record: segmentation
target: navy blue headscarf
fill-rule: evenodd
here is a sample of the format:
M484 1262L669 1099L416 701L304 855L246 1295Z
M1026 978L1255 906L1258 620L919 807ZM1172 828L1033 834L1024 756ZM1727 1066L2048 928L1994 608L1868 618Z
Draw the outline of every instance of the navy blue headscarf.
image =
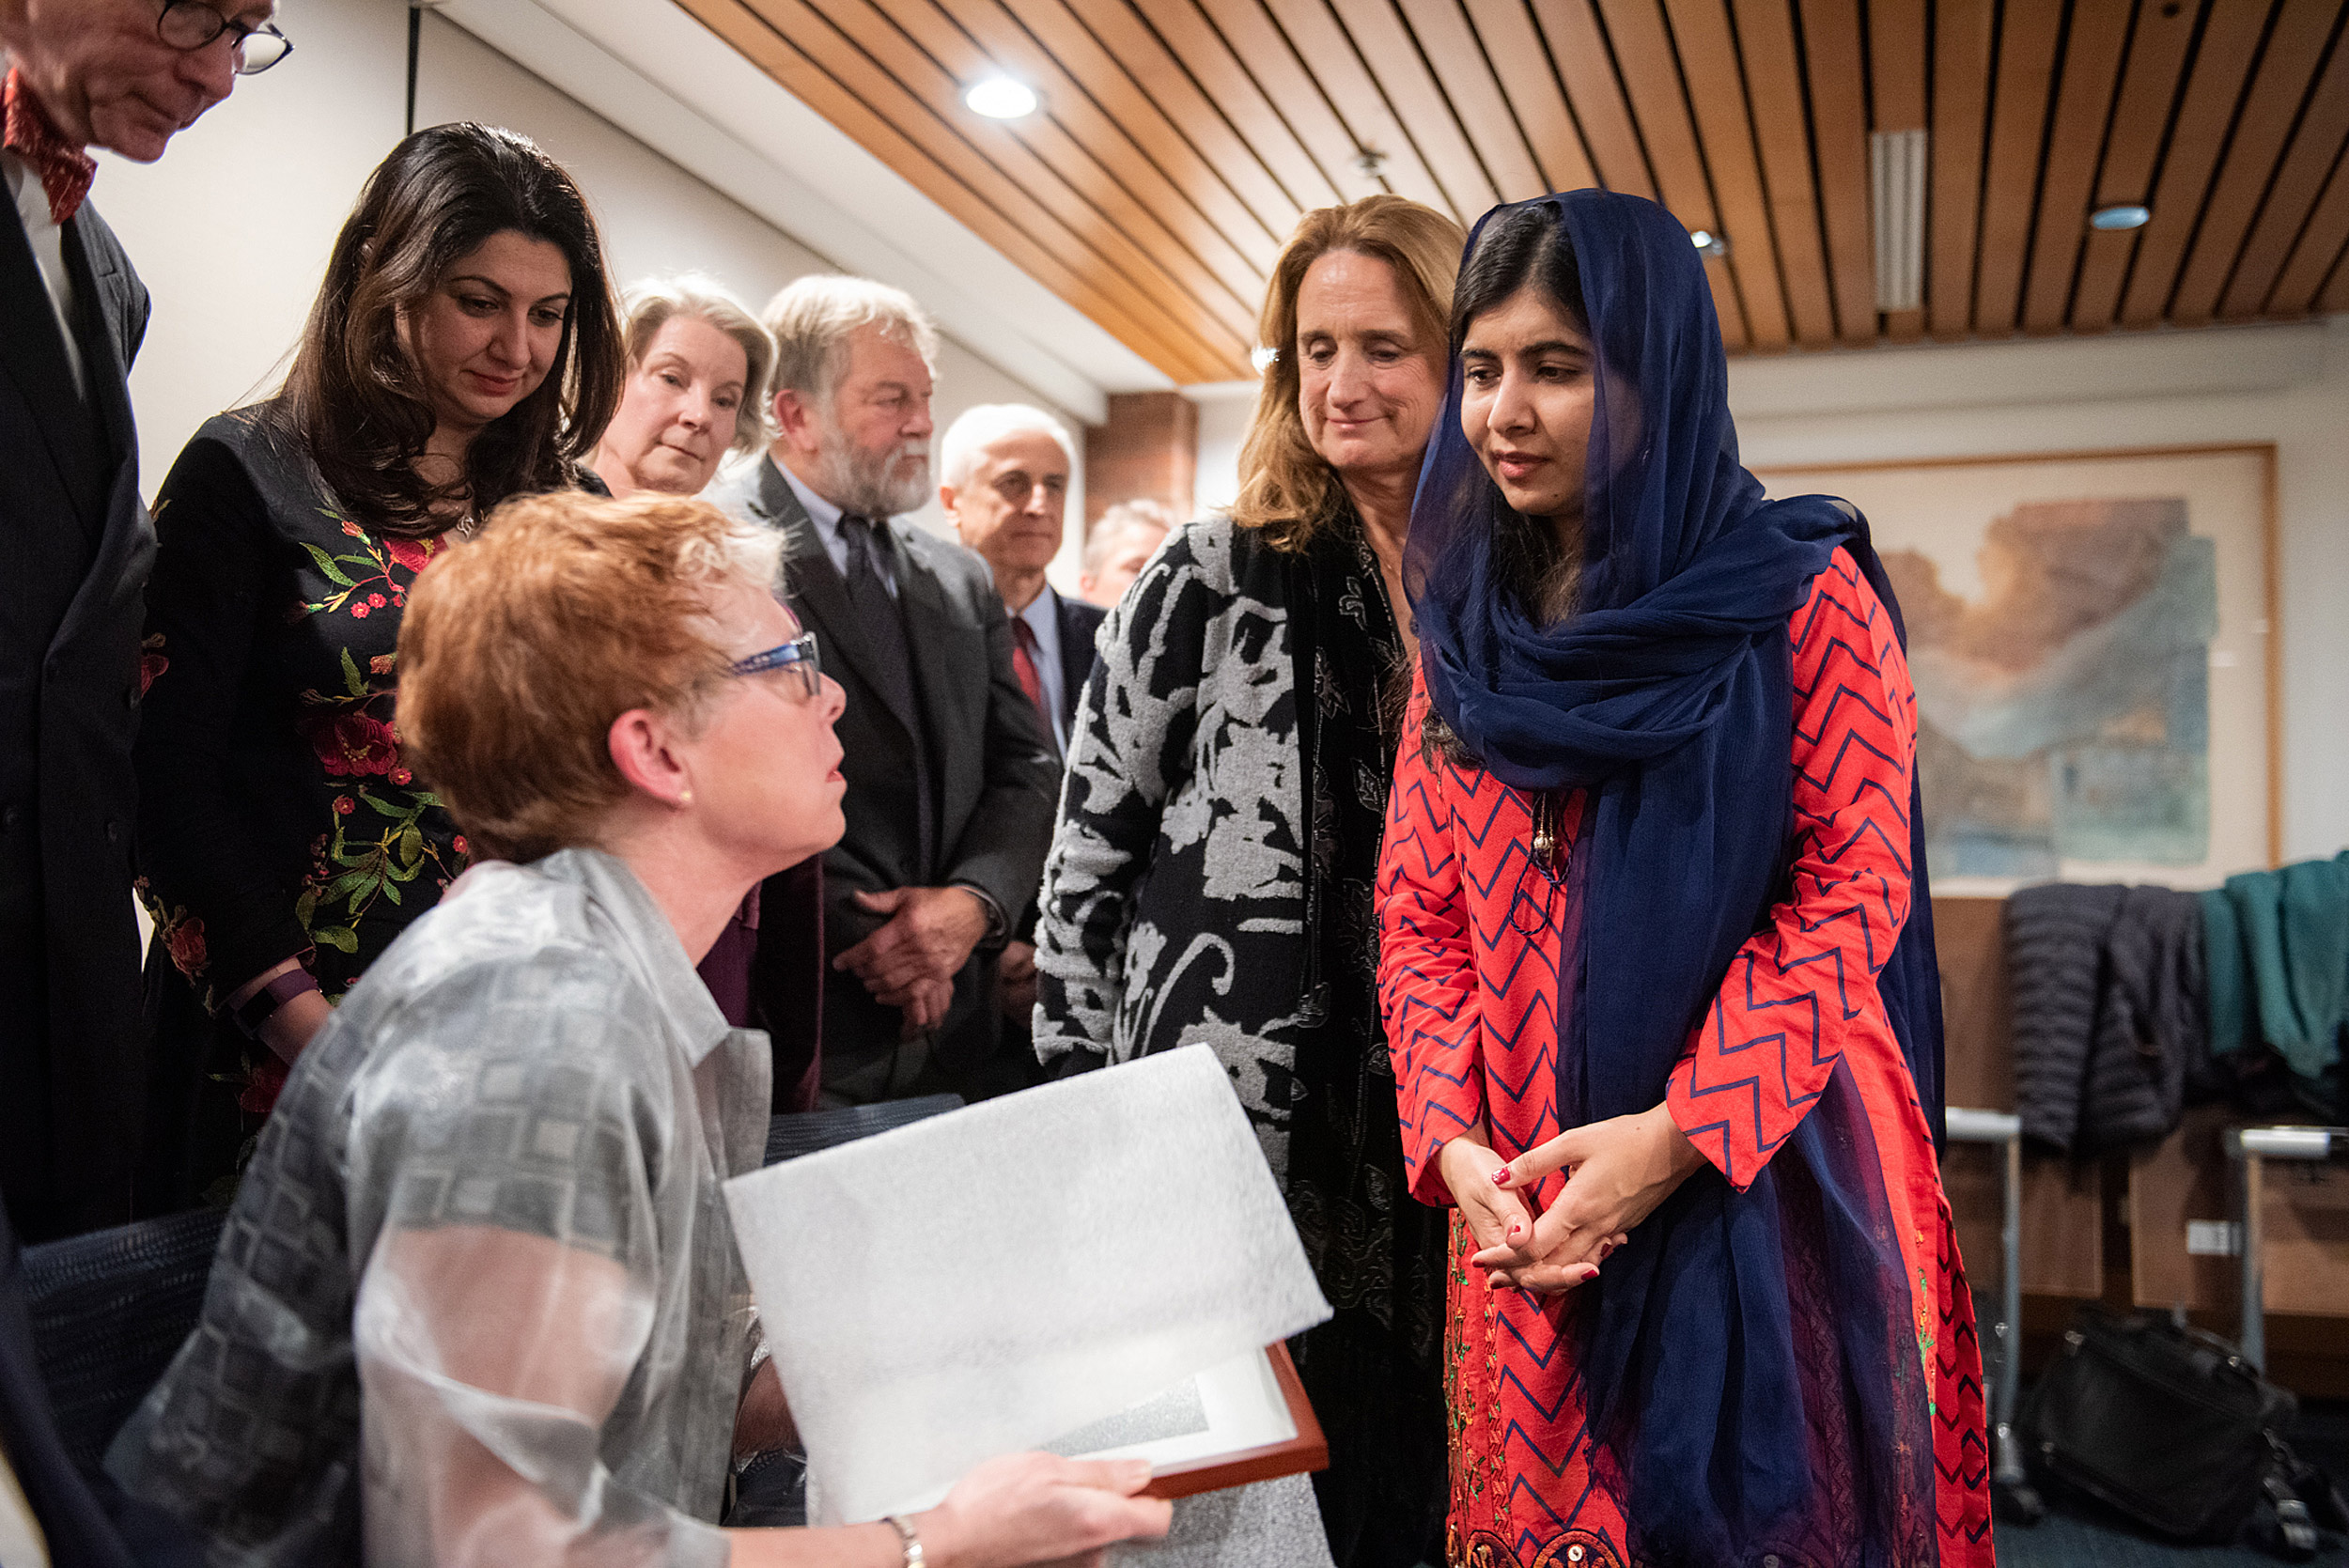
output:
M1515 519L1462 434L1459 355L1416 494L1405 569L1432 705L1482 766L1517 791L1587 791L1563 900L1557 1106L1563 1126L1651 1110L1738 951L1787 893L1794 852L1790 621L1839 546L1850 551L1898 624L1898 612L1861 519L1825 496L1770 502L1738 459L1721 340L1703 264L1682 225L1652 202L1583 190L1488 212L1468 242L1470 257L1498 218L1532 207L1548 215L1552 244L1570 246L1597 358L1579 588L1570 618L1546 627L1527 613L1495 548L1498 528L1547 525ZM1863 1562L1932 1560L1936 1551L1932 1434L1912 1301L1870 1126L1848 1067L1839 1067L1823 1097L1745 1193L1703 1170L1635 1230L1573 1313L1586 1405L1641 1562L1748 1563L1773 1550L1806 1562L1837 1556L1856 1536ZM1911 918L1877 982L1930 1123L1939 1137L1941 1025L1921 834L1911 792ZM1819 1274L1790 1292L1789 1266Z

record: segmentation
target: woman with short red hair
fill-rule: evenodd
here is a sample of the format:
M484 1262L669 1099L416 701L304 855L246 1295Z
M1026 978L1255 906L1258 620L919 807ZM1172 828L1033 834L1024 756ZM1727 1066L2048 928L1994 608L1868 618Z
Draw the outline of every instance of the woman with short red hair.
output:
M212 1560L263 1563L684 1565L991 1568L1066 1560L1168 1527L1168 1504L1136 1498L1149 1466L1015 1454L977 1467L933 1511L830 1530L721 1529L730 1458L782 1442L789 1418L763 1346L719 1184L757 1166L765 1149L771 1061L764 1034L729 1027L693 970L751 886L829 847L843 832L839 685L819 674L815 644L771 590L781 539L690 499L554 494L512 503L416 584L399 643L406 752L480 853L490 856L378 959L296 1062L230 1213L199 1326L108 1455L118 1480L208 1536Z

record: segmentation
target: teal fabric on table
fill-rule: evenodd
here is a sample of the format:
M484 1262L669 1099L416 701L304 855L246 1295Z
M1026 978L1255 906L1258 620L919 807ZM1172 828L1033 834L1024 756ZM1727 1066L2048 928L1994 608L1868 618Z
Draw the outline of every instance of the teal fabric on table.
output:
M2262 1041L2276 1049L2297 1077L2313 1083L2340 1063L2340 1032L2349 1017L2349 850L2332 859L2299 862L2277 871L2241 874L2202 896L2207 945L2207 994L2214 1058Z

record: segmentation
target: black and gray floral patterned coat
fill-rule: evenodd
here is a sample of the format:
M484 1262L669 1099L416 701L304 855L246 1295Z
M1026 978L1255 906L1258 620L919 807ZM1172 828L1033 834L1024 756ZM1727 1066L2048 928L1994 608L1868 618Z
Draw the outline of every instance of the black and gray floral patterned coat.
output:
M1196 521L1169 538L1104 624L1072 743L1037 925L1036 1053L1054 1076L1201 1042L1222 1058L1337 1316L1294 1345L1301 1377L1332 1443L1332 1466L1315 1483L1338 1568L1382 1568L1438 1558L1445 1486L1440 1359L1445 1217L1412 1201L1404 1181L1395 1088L1376 1000L1377 943L1372 892L1396 735L1383 700L1403 644L1361 523L1346 511L1299 551L1281 551L1225 520Z

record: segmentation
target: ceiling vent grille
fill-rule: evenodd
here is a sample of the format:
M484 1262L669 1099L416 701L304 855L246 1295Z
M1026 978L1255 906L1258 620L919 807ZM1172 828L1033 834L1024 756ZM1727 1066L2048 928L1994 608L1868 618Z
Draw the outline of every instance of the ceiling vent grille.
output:
M1921 130L1873 132L1871 142L1876 308L1883 313L1918 310L1922 302L1928 132Z

